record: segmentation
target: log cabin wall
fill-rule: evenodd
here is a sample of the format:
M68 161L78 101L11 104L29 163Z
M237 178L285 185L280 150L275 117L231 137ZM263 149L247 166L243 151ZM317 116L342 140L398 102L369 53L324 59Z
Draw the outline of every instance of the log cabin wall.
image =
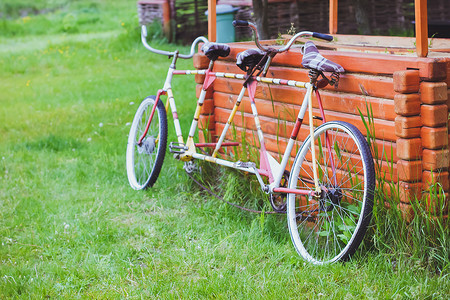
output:
M354 124L363 134L367 134L360 112L368 119L367 105L372 109L375 132L375 139L374 143L378 176L398 186L400 198L398 205L409 219L412 213L411 200L415 196L426 202L429 211L435 213L441 211L448 214L448 199L444 208L438 206L429 199L429 188L432 183L438 183L447 195L449 190L449 147L448 121L450 57L426 58L418 58L413 55L395 55L376 53L364 53L344 51L320 50L321 54L343 66L347 71L341 76L338 88L328 87L320 91L327 121L340 120ZM267 148L275 158L279 158L291 131L304 94L303 89L280 86L269 86L259 83L256 93L256 103L261 119L261 125L267 139ZM199 127L207 134L200 134L200 141L215 141L222 130L242 85L240 80L217 78L208 92ZM307 70L301 67L301 52L297 49L293 49L287 53L279 54L274 60L267 77L308 81ZM255 129L249 103L249 98L245 97L233 125L238 138L245 136L247 142L259 147L255 134ZM214 71L221 72L242 73L233 59L216 61ZM240 52L255 46L251 43L234 43L229 57L234 58ZM194 66L201 69L207 67L208 61L204 55L197 53L194 58ZM298 140L302 141L308 134L308 123L306 119L300 131ZM198 95L201 88L202 76L198 76L196 80ZM313 102L314 114L319 115L317 100Z
M360 13L355 0L338 0L338 34L363 34L414 36L414 0L370 0L358 1L366 8L364 17L370 32L364 32L356 17ZM286 34L293 26L298 31L307 30L328 33L329 11L329 1L303 0L268 0L269 10L269 31L272 38L277 38L279 34ZM429 22L440 21L450 21L450 7L447 0L428 1L428 18ZM236 15L236 19L249 20L254 20L252 14L252 0L218 0L217 4L229 4L240 8ZM244 40L251 37L251 32L244 28L237 28L236 33L237 40ZM430 30L430 37L435 36L436 32Z

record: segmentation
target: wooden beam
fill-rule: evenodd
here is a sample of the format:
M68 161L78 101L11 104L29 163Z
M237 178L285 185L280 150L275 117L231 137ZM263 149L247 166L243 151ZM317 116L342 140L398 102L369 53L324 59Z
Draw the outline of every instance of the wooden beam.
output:
M211 43L216 41L216 0L208 0L208 39Z
M416 50L417 56L422 57L427 57L428 53L428 32L427 9L427 0L415 0L415 19L416 41Z
M169 41L171 41L172 36L171 33L171 12L169 0L165 0L163 4L162 3L163 13L163 28L164 34Z
M338 0L330 0L329 3L329 33L331 34L335 34L337 33L338 21Z

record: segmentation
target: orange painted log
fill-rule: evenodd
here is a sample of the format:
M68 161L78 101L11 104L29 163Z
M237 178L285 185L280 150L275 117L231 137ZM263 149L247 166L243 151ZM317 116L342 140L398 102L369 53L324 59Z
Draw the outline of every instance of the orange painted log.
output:
M448 213L449 203L449 193L445 192L444 193L440 193L437 195L433 193L425 193L422 198L422 202L425 202L425 206L427 211L432 214L435 215L445 215Z
M447 56L446 61L447 69L446 67L447 79L446 77L445 81L448 87L450 87L450 58L448 57Z
M195 78L195 82L198 84L203 84L205 77L205 75L196 74L195 76L194 74Z
M419 115L421 110L421 106L420 95L418 94L412 93L414 94L396 94L394 97L395 112L399 115L406 116L410 116Z
M201 130L201 128L198 132L199 142L201 143L205 143L216 142L216 137L215 130Z
M422 123L424 126L433 127L438 127L446 125L448 125L448 108L446 104L436 105L427 105L425 104L421 106L421 115Z
M198 124L198 128L201 129L207 129L211 130L215 129L215 119L214 115L200 115L199 117Z
M210 115L214 113L214 100L212 99L205 99L203 104L201 108L201 112L199 112L203 115Z
M400 202L397 206L397 209L400 211L403 218L406 222L410 223L413 219L415 215L414 209L413 208L411 204L407 203Z
M445 81L448 87L450 87L450 58L448 57L445 59L446 61L447 68L446 69L447 77Z
M446 192L448 192L450 187L449 180L449 172L445 171L436 172L428 171L423 171L422 177L423 183L423 187L425 190L429 188L431 187L429 186L439 183L441 188Z
M259 149L259 141L256 132L248 129L236 126L234 126L227 132L226 139L228 141L241 141L241 137L245 138L246 142L247 143ZM284 154L288 139L267 134L265 134L265 144L267 150L274 154L273 157L278 159ZM215 131L220 135L224 128L225 124L217 122L216 123ZM299 140L295 145L290 156L295 157L296 154L300 147L301 143ZM307 135L306 129L301 135Z
M405 138L412 138L419 137L421 134L421 127L422 125L420 116L410 116L412 117L397 116L395 119L395 133L398 137Z
M438 150L447 148L448 146L448 128L446 127L433 128L425 126L421 128L421 134L422 144L424 148L430 149L434 149Z
M447 84L444 82L421 82L420 86L421 102L427 104L435 104L444 103L447 101L448 93L447 88Z
M340 76L338 91L368 96L393 99L394 95L393 86L393 81L392 77L384 76L375 76L356 74L347 74L345 73ZM294 68L271 66L266 77L286 79L309 82L308 70L300 67ZM216 61L214 68L214 72L222 72L235 73L239 74L243 72L236 66L234 62L224 61ZM321 90L321 91L325 90L336 91L335 87L328 86Z
M397 140L397 157L404 160L415 160L420 159L422 154L422 150L421 139L419 138L405 139L401 138Z
M356 115L360 117L359 111L367 118L367 108L372 110L374 118L394 121L396 115L394 108L394 100L371 97L366 97L349 94L339 93L339 94L326 91L322 91L321 94L322 103L325 110L346 113ZM272 98L275 105L280 102L300 106L305 94L305 89L280 86L271 86L270 88L265 84L258 84L256 91L256 97L255 101L258 108L263 99L268 100L272 105ZM230 102L235 100L242 86L242 82L238 80L226 80L219 77L214 83L215 95L219 92L224 93L222 100L226 97ZM313 107L318 108L318 103L314 96L313 101ZM216 104L220 106L220 102Z
M394 128L394 122L385 120L376 120L374 124L375 128L375 137L378 139L382 139L395 142L397 139ZM352 124L358 128L363 134L366 134L366 129L360 116L348 114L339 113L332 111L326 111L325 114L328 121L344 121ZM214 97L216 121L226 122L226 120L234 104L232 101L224 101L220 99L218 93L214 93ZM272 106L270 102L265 103L265 108L262 108L263 104L259 102L258 111L261 115L261 123L265 122L270 125L273 121L274 114L270 114L271 117L266 117L262 114L268 114L272 110ZM283 126L284 122L282 121L275 121L279 124L283 125L271 125L273 128L267 128L269 134L276 134L278 133L287 136L291 133L293 124L287 124L288 130L284 130ZM248 123L251 129L256 129L254 126L253 117L250 113L249 101L244 98L240 108L249 113L244 113L244 118ZM292 121L297 116L299 107L295 107L293 113L288 113L290 110L285 109L278 112L285 117L291 117ZM320 112L316 109L313 110L313 115L320 116ZM304 123L306 125L310 124L308 118L305 118ZM235 122L239 121L239 117L235 116ZM219 102L221 107L218 106ZM281 127L278 129L274 128ZM264 128L263 123L262 126Z
M213 97L213 91L214 93L213 85L211 85L206 91L205 99L212 99ZM203 85L201 84L197 84L196 87L196 97L198 98L200 97L200 93L203 88Z
M401 202L406 203L411 203L413 200L422 198L421 197L422 189L422 183L413 183L401 181L399 181L399 197Z
M373 146L377 148L377 152L373 151L373 155L377 155L374 158L379 160L388 159L395 163L398 159L397 154L397 145L398 144L383 140L375 140ZM288 141L288 137L279 135L272 135L265 132L264 133L265 138L273 141L274 147L268 149L275 152L279 153L283 153ZM226 137L231 140L236 138L236 136L232 134L233 130L239 133L245 132L245 137L252 137L252 143L260 144L257 138L256 130L245 128L233 124L229 132ZM309 134L309 126L302 126L299 132L298 136L297 141L299 145L306 139ZM224 124L216 120L216 132L220 135L223 129ZM292 125L290 125L289 129L292 129ZM239 138L243 135L239 135L237 137Z
M423 168L425 170L430 170L437 171L445 168L446 170L449 166L449 149L437 150L424 149L422 158Z
M422 177L422 162L419 160L414 161L398 160L397 163L397 168L398 176L399 180L407 182L417 182L421 181Z
M446 103L450 110L450 88L448 89L447 90L447 101ZM447 86L450 87L450 85ZM450 74L450 72L448 73ZM450 75L448 76L450 77Z
M285 148L287 144L287 139L265 134L265 141L266 149L271 153L273 157L280 161L283 154L284 154ZM257 137L256 132L243 128L235 126L232 130L227 133L226 138L227 141L235 141L236 136L241 137L243 135L247 143L251 144L255 148L259 149L259 142ZM396 182L397 180L397 168L396 164L388 163L384 161L379 161L381 172L380 176L382 176L384 180ZM301 146L301 142L297 141L291 153L291 157L294 158ZM224 128L224 124L216 122L216 132L220 134ZM300 134L305 136L305 137L309 134L309 130L307 128L303 128L300 132ZM381 145L382 141L379 141L381 149L384 145Z
M209 65L210 60L204 54L200 52L196 53L195 53L193 57L193 64L194 68L199 69L207 69Z
M438 81L445 80L446 76L447 62L444 58L420 58L408 56L402 56L386 54L347 52L327 50L319 50L322 55L328 59L340 64L348 72L370 74L380 74L391 75L395 72L401 70L414 69L418 69L421 78L431 81ZM302 55L299 48L295 48L286 53L279 54L274 58L273 65L280 65L292 67L301 67L301 61ZM254 43L233 43L231 46L231 52L228 59L234 59L238 53L250 48L255 48Z
M394 87L394 91L398 92L399 93L415 93L419 91L420 82L419 71L417 70L406 70L404 71L398 71L394 72L393 77Z

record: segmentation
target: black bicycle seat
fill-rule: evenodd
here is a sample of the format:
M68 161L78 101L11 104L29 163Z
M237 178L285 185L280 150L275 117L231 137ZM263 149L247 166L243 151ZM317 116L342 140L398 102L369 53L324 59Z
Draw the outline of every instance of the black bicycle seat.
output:
M238 54L236 58L236 63L238 67L242 70L246 72L253 69L263 58L265 54L265 52L259 49L249 49L239 53ZM267 56L265 60L263 63L267 60Z
M230 53L230 49L229 45L221 43L218 43L210 42L204 44L201 49L204 53L210 60L214 61L218 59L218 57L227 57Z
M322 56L318 51L317 47L315 46L313 42L309 41L304 44L303 50L303 54L302 65L306 68L313 69L324 72L333 72L340 73L345 72L344 68L338 64L331 61Z

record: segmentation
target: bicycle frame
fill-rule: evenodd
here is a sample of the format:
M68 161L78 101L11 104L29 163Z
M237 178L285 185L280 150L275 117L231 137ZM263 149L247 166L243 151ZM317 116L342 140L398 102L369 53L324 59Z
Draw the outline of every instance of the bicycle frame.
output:
M310 83L291 80L253 76L249 79L243 74L212 72L214 61L210 62L208 69L202 70L176 70L176 61L178 57L176 52L169 68L163 88L158 91L153 109L147 125L148 129L156 107L161 95L167 95L165 106L168 113L169 106L172 113L178 143L186 146L185 151L178 156L181 161L189 161L193 159L199 159L254 174L257 178L263 190L268 193L287 193L307 195L311 197L319 194L322 190L319 186L315 156L315 150L311 151L313 166L315 191L280 187L280 183L306 113L306 109L309 108L310 136L314 135L312 107L312 94L315 90L322 119L325 123L325 116L318 90ZM280 164L267 152L255 102L255 93L258 82L304 88L307 89L301 107ZM196 132L201 109L205 99L207 88L219 77L246 80L247 84L243 86L217 143L195 144L193 139ZM254 163L233 162L217 157L221 147L240 145L236 142L228 143L224 142L227 133L246 91L248 91L260 146L260 166L258 170ZM171 83L174 75L205 75L206 76L205 77L186 143L184 141L176 107L175 100L173 96ZM212 155L197 153L196 147L215 147ZM326 146L331 154L331 145L327 136ZM269 178L269 185L265 185L261 176ZM311 148L314 149L314 139L311 139ZM147 129L139 140L142 141L146 134ZM334 164L331 158L332 166L334 171ZM271 59L266 63L270 64ZM266 64L265 69L269 68Z
M203 36L195 39L188 54L181 54L176 50L171 52L152 48L146 41L146 28L142 27L141 34L143 45L152 52L173 58L163 86L155 96L149 96L144 99L135 113L128 138L126 161L128 181L133 189L142 190L154 185L160 173L168 145L175 158L184 162L184 169L189 174L197 169L194 160L201 160L236 169L256 176L262 190L267 194L274 213L286 213L290 236L297 253L307 261L317 265L350 259L361 242L368 227L372 213L375 185L375 170L370 147L366 139L357 127L343 120L327 122L319 90L328 85L337 87L340 74L345 71L341 66L323 57L311 42L307 41L303 47L302 66L309 69L307 82L270 77L268 71L273 58L279 53L288 51L298 37L315 37L330 41L334 38L328 35L306 31L299 32L284 45L262 45L258 40L256 25L247 21L237 20L232 23L237 26L248 26L255 32L255 44L261 51L244 51L237 55L236 60L241 74L217 72L223 65L214 66L218 57L228 57L232 52L228 45L208 42ZM183 137L172 88L172 80L174 75L201 75L204 79L187 137ZM282 94L285 88L272 86L290 86L289 95L298 91L298 100L292 103L300 104L294 108L295 119L287 118L290 133L279 125L276 131L277 122L268 121L264 124L265 117L258 114L258 108L268 117L283 111L281 105L272 103L273 112L270 111L270 101L262 100L256 106L256 97L260 98L257 88L262 83L275 90L274 94ZM177 58L188 59L193 57L197 44L201 41L207 43L200 48L211 61L205 70L176 70ZM215 123L210 126L199 126L203 120L202 109L210 100L206 99L212 84L217 85L214 99L222 99L228 103L217 104ZM195 143L194 137L203 128L210 128L220 135L213 142ZM172 115L177 139L167 145L168 132L167 115L170 109ZM278 132L282 135L283 150L271 143ZM229 202L206 188L214 196L236 207L259 213ZM242 84L239 95L235 95L235 83L240 80ZM232 93L225 98L222 87L229 85ZM314 118L324 123L316 128ZM253 154L258 150L256 157L248 160L249 153ZM242 123L235 117L242 112ZM253 148L247 153L246 141ZM242 141L236 138L236 132L242 135ZM292 155L296 156L291 168ZM237 157L247 162L235 161ZM194 177L189 176L204 188ZM268 137L265 141L263 129Z

